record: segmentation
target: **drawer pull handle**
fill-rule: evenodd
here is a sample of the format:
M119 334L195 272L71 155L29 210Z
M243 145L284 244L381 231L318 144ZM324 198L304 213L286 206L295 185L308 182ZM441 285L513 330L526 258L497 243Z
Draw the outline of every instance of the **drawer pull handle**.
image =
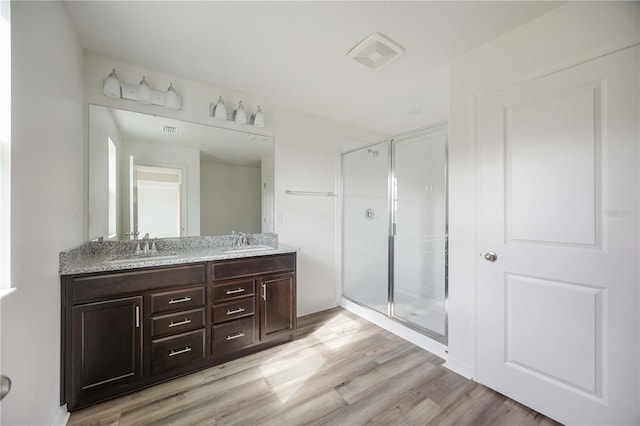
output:
M171 350L171 351L169 354L170 357L177 355L178 355L189 352L193 349L189 346L185 346L184 348L175 350Z
M173 321L167 326L170 327L174 327L184 325L191 323L191 320L187 318L184 319L179 321Z
M176 299L172 299L167 303L169 304L173 304L187 302L193 300L189 297L182 297L184 298Z
M226 340L228 341L243 337L245 336L245 333L241 332L238 332L238 333L231 335L227 335L227 336Z
M237 289L226 290L226 295L236 294L245 292L246 290L243 288L235 288Z
M231 310L227 310L227 315L231 315L243 312L245 311L245 309L241 307L236 309Z

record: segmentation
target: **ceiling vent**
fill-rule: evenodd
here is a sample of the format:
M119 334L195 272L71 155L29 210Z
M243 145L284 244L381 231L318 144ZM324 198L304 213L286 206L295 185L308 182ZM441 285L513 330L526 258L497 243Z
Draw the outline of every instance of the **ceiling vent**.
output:
M178 131L178 128L173 126L171 126L163 125L162 129L163 133L164 133L172 135L176 135Z
M404 49L398 44L381 33L373 33L359 43L349 51L346 55L350 58L371 69L377 69L392 62L404 53Z

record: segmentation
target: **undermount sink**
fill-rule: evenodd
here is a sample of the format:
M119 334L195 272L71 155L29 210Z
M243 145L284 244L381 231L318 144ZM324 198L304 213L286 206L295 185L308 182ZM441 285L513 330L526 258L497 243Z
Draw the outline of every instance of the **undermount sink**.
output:
M106 260L103 262L106 264L117 264L134 263L138 263L148 261L155 261L171 259L176 258L178 254L167 254L165 255L151 255L146 256L142 255L129 258L125 258Z
M259 251L274 250L274 248L270 246L264 245L250 245L246 246L223 247L222 250L225 253L230 253L228 254L237 253L250 252L255 251Z

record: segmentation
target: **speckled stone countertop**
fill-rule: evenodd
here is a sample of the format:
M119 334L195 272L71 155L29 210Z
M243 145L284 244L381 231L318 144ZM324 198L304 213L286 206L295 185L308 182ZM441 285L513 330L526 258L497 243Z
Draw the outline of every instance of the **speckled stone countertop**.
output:
M235 237L231 235L150 239L150 244L155 241L158 253L153 255L134 255L138 241L92 241L60 253L59 275L67 275L124 270L210 261L271 255L297 252L298 248L284 244L278 243L277 234L247 234L248 246L259 245L273 247L265 250L234 252L230 253L223 250L242 248L234 245Z

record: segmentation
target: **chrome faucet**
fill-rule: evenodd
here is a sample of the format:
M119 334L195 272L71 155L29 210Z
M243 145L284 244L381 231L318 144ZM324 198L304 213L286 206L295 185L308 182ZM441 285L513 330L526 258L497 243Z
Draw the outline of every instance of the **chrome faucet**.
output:
M232 244L235 246L243 246L247 245L247 238L248 238L245 233L240 232L236 233L235 231L232 231L233 240Z
M144 244L143 249L143 253L147 254L150 250L149 243L149 233L145 233L144 238L143 236L142 240Z
M149 233L148 234L147 232L141 240L143 244L142 249L140 242L138 242L136 248L135 253L136 255L143 254L147 254L150 252L149 243ZM155 242L154 245L155 247Z

